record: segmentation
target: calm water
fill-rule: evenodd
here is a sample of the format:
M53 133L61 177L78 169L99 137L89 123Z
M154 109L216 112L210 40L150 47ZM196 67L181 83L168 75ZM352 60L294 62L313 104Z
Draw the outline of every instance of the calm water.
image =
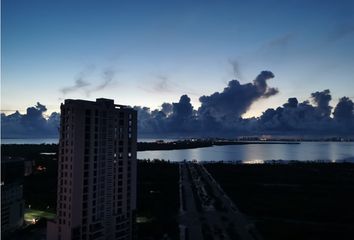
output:
M43 138L39 138L37 139L1 139L1 144L54 144L52 143L58 144L59 140L58 138L47 138L41 139Z
M39 138L37 139L1 139L1 144L54 144L52 143L56 144L60 141L59 140L58 138ZM159 140L161 139L151 138L139 138L138 141L145 142L156 142L154 141ZM163 139L163 141L168 142L177 140L179 139L165 138L167 139Z
M160 151L150 151L138 152L138 159L163 159L173 161L191 160L206 161L240 161L252 163L262 162L268 160L285 160L314 161L318 160L337 161L345 160L354 162L354 142L304 142L300 144L258 144L238 145L216 146L205 148L180 150ZM51 139L1 139L1 144L39 144L44 143L49 144L58 142L57 138ZM150 138L140 138L139 141L151 142L157 140ZM175 139L164 139L164 141L171 141Z
M150 151L138 152L138 159L163 159L173 161L189 160L208 161L241 161L251 163L261 163L267 160L284 160L315 161L319 160L338 161L344 160L349 161L354 161L354 142L304 142L300 144L258 144L238 145L216 146L205 148L181 150L163 151Z

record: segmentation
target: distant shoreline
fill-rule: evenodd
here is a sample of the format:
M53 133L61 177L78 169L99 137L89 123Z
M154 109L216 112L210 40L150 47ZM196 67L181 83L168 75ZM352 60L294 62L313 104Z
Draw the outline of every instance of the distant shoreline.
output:
M354 163L354 155L350 154L347 156L331 158L320 156L312 158L291 158L277 155L258 157L241 157L236 155L231 158L227 157L218 156L211 158L197 157L191 156L186 158L183 154L178 156L178 160L160 154L159 151L172 154L173 150L186 150L194 148L194 149L198 148L203 149L209 147L205 143L205 147L194 144L188 144L184 142L184 144L175 145L174 143L166 144L157 143L146 145L142 145L139 142L139 148L145 148L145 151L139 149L137 158L141 160L154 159L166 159L173 162L182 162L184 158L192 161L198 158L198 162L207 163L241 164L282 164L290 164L302 162L315 163L330 163L349 162ZM53 156L55 159L58 152L58 144L10 144L1 146L1 153L2 157L8 156L17 157L24 157L24 156L35 159L39 156ZM292 142L289 146L294 144ZM157 148L161 149L163 150L158 150ZM157 155L153 155L156 153L157 151Z
M218 141L220 140L214 141L203 140L197 141L186 140L184 141L162 142L138 142L138 151L151 151L172 150L191 149L198 148L202 148L216 146L235 145L258 144L300 144L300 142L288 142L280 141L282 142L272 141Z
M178 150L191 149L204 148L216 146L239 145L264 144L283 144L290 145L299 144L303 142L323 142L321 141L299 141L291 140L293 141L278 140L258 141L260 140L250 141L226 140L221 140L215 139L217 140L209 139L211 140L197 139L192 139L190 140L183 140L171 141L157 140L153 142L146 142L142 141L138 142L137 147L137 151L141 152L144 151L159 151ZM40 146L40 145L49 147L53 152L56 152L58 147L57 148L58 143L2 143L0 144L5 146L16 145L20 145L29 146L31 145L36 146ZM332 141L335 142L341 142L339 141ZM352 142L351 140L346 142Z

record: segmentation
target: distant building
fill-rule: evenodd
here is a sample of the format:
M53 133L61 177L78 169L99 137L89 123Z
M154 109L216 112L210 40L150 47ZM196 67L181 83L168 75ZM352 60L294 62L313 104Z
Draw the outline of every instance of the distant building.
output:
M1 161L1 231L2 239L4 239L6 235L22 227L23 223L24 210L23 189L24 165L24 159L20 158L4 157Z
M132 239L135 219L136 199L136 168L137 112L131 108L120 105L115 105L113 100L105 99L97 99L96 102L80 100L66 100L61 106L60 138L59 145L58 173L57 218L47 224L47 239L52 240L127 239Z

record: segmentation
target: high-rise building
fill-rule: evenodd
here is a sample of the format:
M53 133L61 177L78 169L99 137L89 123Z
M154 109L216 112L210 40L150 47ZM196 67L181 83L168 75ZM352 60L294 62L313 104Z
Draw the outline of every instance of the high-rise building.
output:
M137 117L136 111L129 107L115 104L113 100L105 99L96 99L96 101L72 100L68 99L61 106L61 113L58 168L57 219L47 224L47 239L54 240L132 239L135 219L136 199L136 169Z

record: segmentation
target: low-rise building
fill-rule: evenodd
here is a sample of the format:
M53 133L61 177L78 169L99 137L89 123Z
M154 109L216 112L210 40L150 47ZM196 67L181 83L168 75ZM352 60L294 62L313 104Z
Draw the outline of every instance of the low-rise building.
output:
M22 227L23 223L24 209L23 188L24 166L24 158L15 158L7 157L1 160L1 233L3 240L6 235Z

